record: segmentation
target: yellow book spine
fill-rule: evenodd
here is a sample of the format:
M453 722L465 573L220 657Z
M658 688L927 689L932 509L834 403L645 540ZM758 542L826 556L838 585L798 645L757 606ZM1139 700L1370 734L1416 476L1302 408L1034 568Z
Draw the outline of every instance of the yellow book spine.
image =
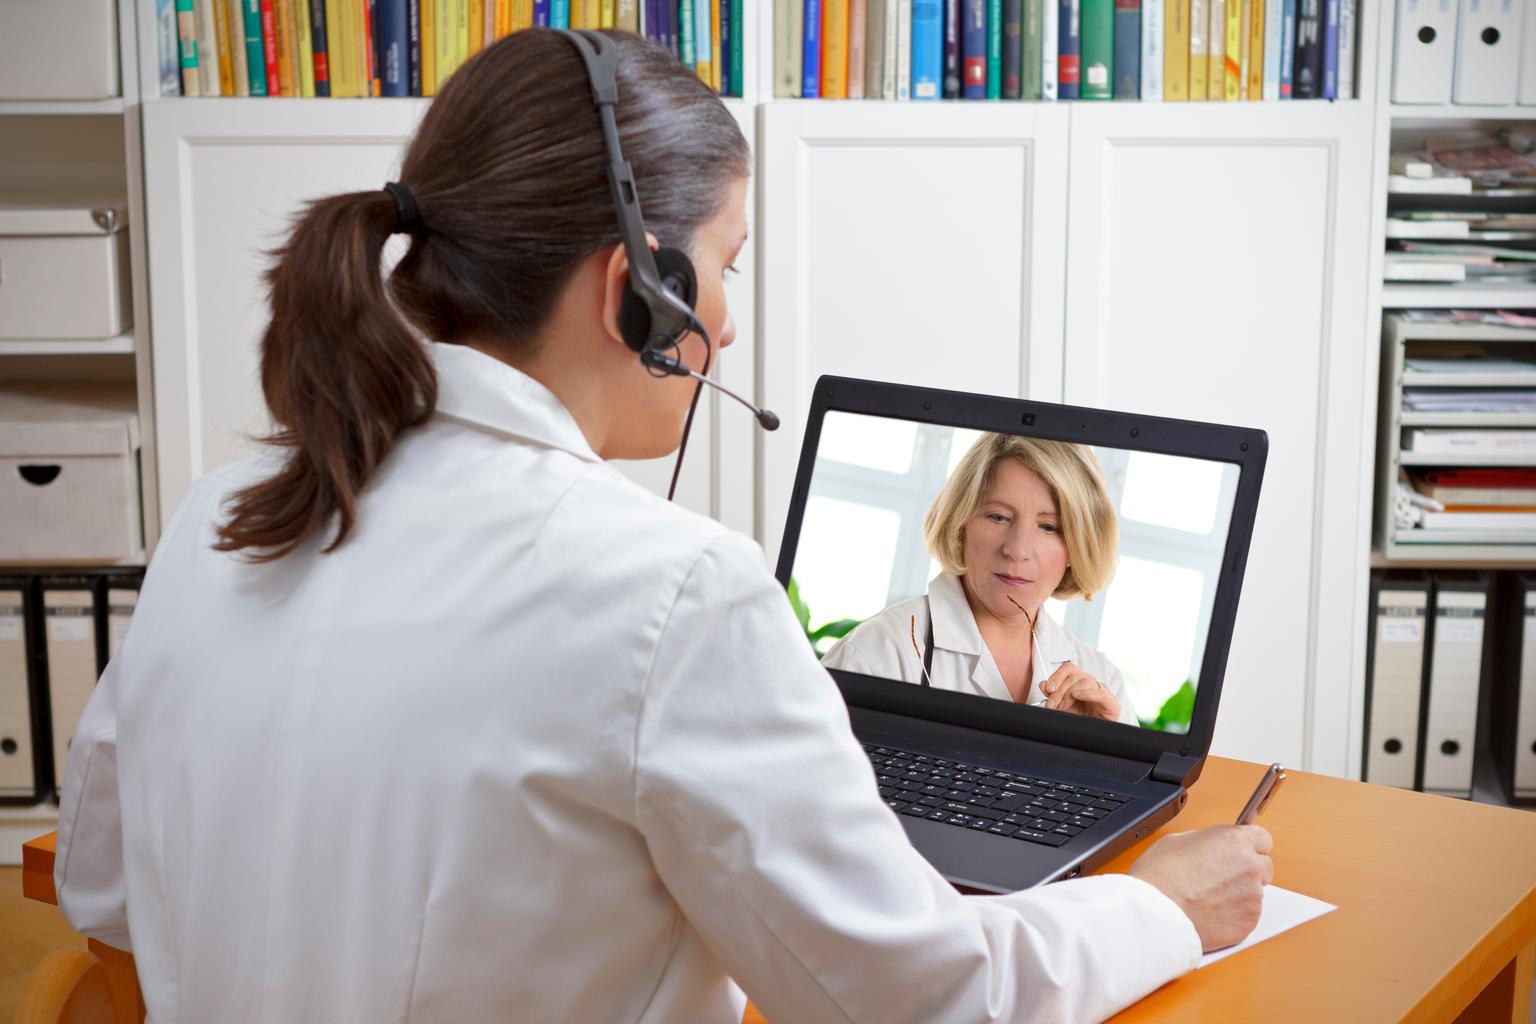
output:
M508 31L518 31L534 26L534 9L533 0L510 0L510 21Z
M605 29L610 29L614 27L615 5L614 0L601 0L599 11L599 27Z
M1225 100L1232 101L1241 99L1241 52L1244 40L1242 30L1242 0L1226 0L1225 45L1223 90Z
M470 53L469 48L469 0L455 0L455 71L467 60Z
M454 0L437 0L434 6L436 23L435 30L436 68L437 83L440 88L451 75L454 68L454 56L456 32L452 7Z
M313 50L313 37L308 0L296 0L296 14L300 88L302 97L314 98L316 94L315 89Z
M1188 97L1190 101L1203 101L1207 99L1209 58L1208 39L1208 0L1189 0L1189 92Z
M1252 0L1250 20L1249 47L1249 75L1247 87L1247 98L1251 100L1262 100L1262 92L1264 69L1264 33L1266 13L1266 0Z
M600 0L584 0L584 18L586 27L594 29L601 27L601 5Z
M468 19L468 32L467 55L472 56L478 53L487 44L484 32L485 0L469 0Z
M822 0L822 42L820 96L832 100L846 98L848 0ZM712 81L701 66L701 76L707 81ZM709 0L696 0L696 2L709 2Z
M1187 101L1189 96L1191 51L1189 19L1190 15L1190 0L1165 0L1164 78L1164 101Z
M638 33L640 30L637 5L636 0L616 0L615 27L619 29Z
M217 55L221 96L232 96L236 95L233 71L232 50L232 40L230 29L228 5L222 2L216 2L214 7L215 19L215 29L217 37Z
M569 0L569 27L573 30L585 28L585 0Z
M1225 100L1224 77L1226 22L1225 14L1226 6L1225 0L1209 0L1210 19L1207 40L1209 51L1209 65L1207 81L1207 98L1211 100Z
M327 70L331 96L338 98L345 96L345 75L342 67L343 61L342 48L329 27L340 24L340 12L343 0L324 0L324 14L328 29L327 50Z

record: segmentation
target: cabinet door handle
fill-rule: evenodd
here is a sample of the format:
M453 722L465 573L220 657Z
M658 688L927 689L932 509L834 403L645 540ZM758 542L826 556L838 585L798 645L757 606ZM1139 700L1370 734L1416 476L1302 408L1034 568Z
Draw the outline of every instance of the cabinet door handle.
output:
M44 486L51 483L60 475L62 467L57 464L26 464L18 467L18 471L24 480L36 486Z

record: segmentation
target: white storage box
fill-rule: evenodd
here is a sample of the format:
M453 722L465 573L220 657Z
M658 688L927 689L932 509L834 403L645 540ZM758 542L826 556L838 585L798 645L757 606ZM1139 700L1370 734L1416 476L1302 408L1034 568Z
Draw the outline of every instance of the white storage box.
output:
M120 96L116 7L115 0L0 0L0 100L96 100Z
M111 563L143 559L138 458L139 432L132 384L109 383L31 384L0 385L0 562Z
M105 339L119 336L131 326L126 204L118 199L93 200L69 199L41 194L0 194L0 340Z

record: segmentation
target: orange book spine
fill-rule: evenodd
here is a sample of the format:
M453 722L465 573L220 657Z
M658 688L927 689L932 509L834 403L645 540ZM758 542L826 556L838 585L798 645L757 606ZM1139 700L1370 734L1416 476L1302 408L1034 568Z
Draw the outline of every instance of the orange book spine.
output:
M830 99L846 98L848 30L848 0L822 0L822 39L821 98Z
M482 50L486 43L486 37L484 25L485 13L485 0L469 0L468 23L468 35L466 57L473 56Z
M274 22L275 42L279 80L279 96L290 97L296 95L294 87L294 67L290 33L292 24L291 17L291 5L294 0L274 0Z

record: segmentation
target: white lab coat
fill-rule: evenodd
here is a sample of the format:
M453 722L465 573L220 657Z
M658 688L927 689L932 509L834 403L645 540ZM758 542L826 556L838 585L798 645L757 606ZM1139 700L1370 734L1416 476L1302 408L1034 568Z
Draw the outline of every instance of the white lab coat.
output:
M193 487L161 541L124 647L99 684L75 736L63 789L56 877L62 908L83 933L133 950L152 1024L517 1021L739 1021L733 977L773 1022L1089 1021L1107 1016L1195 965L1201 947L1190 921L1154 887L1127 876L1088 878L1003 897L961 898L909 845L897 818L881 801L834 684L818 665L755 543L649 494L598 459L559 400L528 376L468 348L431 345L441 384L436 416L405 435L360 499L356 533L329 556L314 542L272 565L253 566L210 549L221 500L262 471L250 462L210 474Z
M942 572L930 582L927 595L893 604L860 624L828 650L821 663L827 667L919 684L923 682L922 656L930 613L933 621L934 652L930 669L931 686L1013 702L1012 698L978 628L958 576ZM1119 722L1140 725L1119 669L1098 650L1070 633L1047 614L1038 615L1032 652L1032 682L1025 703L1033 703L1046 697L1040 687L1063 663L1070 662L1107 686L1120 704Z

